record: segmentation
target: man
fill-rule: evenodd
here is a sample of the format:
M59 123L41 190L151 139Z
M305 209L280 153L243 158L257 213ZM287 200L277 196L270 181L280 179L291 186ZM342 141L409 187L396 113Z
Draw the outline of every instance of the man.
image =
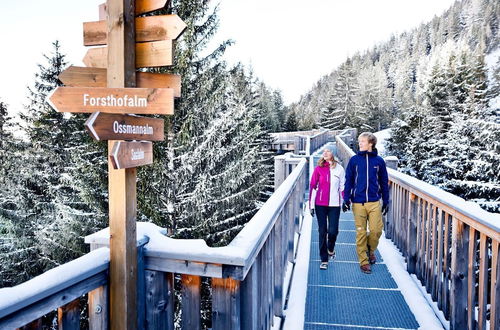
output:
M384 160L379 156L375 147L377 139L373 133L365 132L358 137L359 148L359 152L350 159L346 171L346 177L344 195L343 212L349 210L352 203L356 229L356 249L360 265L361 272L371 274L371 264L375 264L376 260L375 251L378 245L383 228L382 214L385 215L388 210L389 197L388 176L386 166ZM381 196L383 201L381 208L380 201ZM367 222L369 229L369 233L367 233Z

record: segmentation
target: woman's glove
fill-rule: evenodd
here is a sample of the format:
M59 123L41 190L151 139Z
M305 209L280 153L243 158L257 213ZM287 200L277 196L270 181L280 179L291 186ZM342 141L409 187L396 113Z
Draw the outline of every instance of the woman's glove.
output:
M311 216L314 217L315 215L315 209L313 208L311 209L310 210Z

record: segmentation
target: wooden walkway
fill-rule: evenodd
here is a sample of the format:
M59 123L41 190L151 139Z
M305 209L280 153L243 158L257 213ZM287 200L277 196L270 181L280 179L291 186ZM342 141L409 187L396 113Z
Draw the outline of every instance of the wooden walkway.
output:
M363 274L360 270L355 248L355 239L356 235L352 211L347 213L341 213L339 227L339 233L336 245L336 259L329 262L328 270L319 270L320 261L318 243L318 226L316 217L313 218L312 228L306 305L305 307L304 330L347 329L417 329L419 325L392 277L379 252L376 252L378 261L372 268L372 274ZM322 150L321 148L313 157L314 164L316 163ZM328 145L335 151L335 144Z

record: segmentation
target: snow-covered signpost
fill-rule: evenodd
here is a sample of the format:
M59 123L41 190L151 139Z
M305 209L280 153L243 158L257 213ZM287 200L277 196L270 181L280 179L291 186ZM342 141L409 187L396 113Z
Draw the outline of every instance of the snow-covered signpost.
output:
M136 188L137 171L136 167L153 163L152 141L164 140L164 120L124 115L129 114L173 114L174 96L180 96L180 77L176 75L165 75L150 73L136 72L136 68L144 67L172 65L172 41L181 35L187 25L175 15L135 17L168 6L169 0L109 0L99 7L100 22L84 23L84 45L108 45L104 47L90 49L84 60L87 68L71 67L62 73L60 78L67 86L58 88L48 97L48 101L57 111L94 113L85 125L95 140L108 140L109 198L110 256L110 292L109 323L113 329L134 329L138 328L137 315L137 305ZM92 300L98 299L99 293L92 293ZM96 324L92 318L94 313L90 313L90 323ZM108 323L105 317L98 322ZM146 140L141 142L120 140Z

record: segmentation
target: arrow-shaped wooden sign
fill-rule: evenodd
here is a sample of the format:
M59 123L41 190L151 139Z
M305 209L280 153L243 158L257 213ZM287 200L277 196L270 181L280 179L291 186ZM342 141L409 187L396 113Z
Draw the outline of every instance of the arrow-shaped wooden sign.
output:
M153 160L153 151L152 142L132 142L118 141L114 143L110 156L110 159L113 165L113 169L121 169L132 168L145 165L152 164Z
M82 67L70 66L61 73L58 78L65 86L72 87L106 87L107 83L107 69L103 68ZM172 88L174 91L174 97L181 97L181 75L144 72L137 71L136 74L136 83L138 88Z
M172 40L163 40L154 42L136 43L136 68L149 67L167 66L172 65ZM106 68L107 66L107 47L97 47L95 48L90 48L87 52L83 60L84 64L89 67Z
M164 119L159 119L142 117L131 115L112 114L97 112L92 114L86 122L85 125L91 136L96 140L134 140L157 141L164 141Z
M163 15L159 16L137 17L135 23L136 35L136 42L143 42L165 40L173 40L178 38L186 28L186 24L176 15ZM89 22L83 23L84 37L84 45L87 46L107 45L107 24L105 20L94 22Z
M166 115L174 113L173 94L173 89L167 88L107 88L89 87L85 88L73 87L57 87L53 92L48 95L47 101L57 112L75 112L88 113L95 112L118 113L151 114L162 114Z

